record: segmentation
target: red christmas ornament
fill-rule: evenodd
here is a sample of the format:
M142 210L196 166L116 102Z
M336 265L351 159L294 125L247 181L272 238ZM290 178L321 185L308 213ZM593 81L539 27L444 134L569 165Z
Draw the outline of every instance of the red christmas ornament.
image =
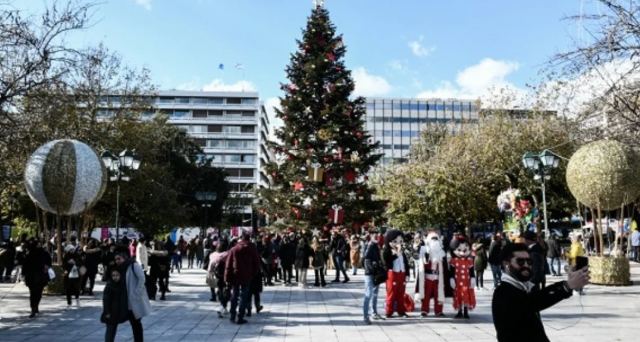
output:
M363 132L359 131L358 130L355 134L357 138L361 139L363 136Z
M344 177L346 181L351 183L355 181L357 175L356 174L353 170L347 170L344 175Z
M294 208L293 206L292 211L297 219L300 219L301 218L301 214L300 209L299 209L295 207Z
M302 182L298 181L293 184L293 189L296 191L300 191L304 189L304 186Z
M330 52L326 54L326 58L331 61L332 61L332 62L336 60L335 54L334 54Z

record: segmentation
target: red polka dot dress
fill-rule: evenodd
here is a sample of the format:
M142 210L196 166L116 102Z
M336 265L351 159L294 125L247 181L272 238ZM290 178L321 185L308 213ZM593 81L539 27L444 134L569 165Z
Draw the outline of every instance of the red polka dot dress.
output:
M455 286L456 284L453 302L454 309L458 310L466 305L468 309L475 309L476 303L474 288L471 285L471 278L475 276L474 271L474 261L472 257L455 257L451 259L450 265L454 272Z

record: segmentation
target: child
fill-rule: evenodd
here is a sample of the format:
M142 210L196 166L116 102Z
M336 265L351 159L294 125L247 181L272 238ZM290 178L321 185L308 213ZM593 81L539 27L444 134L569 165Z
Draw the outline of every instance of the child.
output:
M117 329L117 325L128 320L128 306L126 286L119 271L114 269L110 274L110 278L105 287L103 295L103 312L101 316L101 322L106 324L105 342L111 342L115 340Z

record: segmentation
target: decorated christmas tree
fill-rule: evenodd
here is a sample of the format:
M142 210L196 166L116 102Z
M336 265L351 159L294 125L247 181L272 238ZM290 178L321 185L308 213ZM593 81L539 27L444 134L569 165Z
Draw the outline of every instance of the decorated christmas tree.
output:
M343 58L346 50L341 35L336 36L335 27L330 20L328 11L319 2L313 10L303 34L303 40L298 42L299 50L292 54L290 65L285 69L290 83L282 85L281 110L276 110L276 116L284 121L284 127L275 131L279 142L272 142L271 146L276 156L276 162L267 165L266 170L273 180L272 189L262 189L260 193L262 200L260 211L281 227L293 227L297 229L320 229L325 226L342 225L347 228L357 230L380 216L384 208L384 203L374 198L372 189L367 184L367 174L383 155L376 153L378 146L364 130L365 100L360 97L351 99L354 86L350 71L345 68Z

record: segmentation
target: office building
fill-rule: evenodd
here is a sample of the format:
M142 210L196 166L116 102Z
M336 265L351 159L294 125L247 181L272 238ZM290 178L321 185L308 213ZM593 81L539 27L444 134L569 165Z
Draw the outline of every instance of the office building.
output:
M465 125L472 125L477 124L479 117L479 110L477 101L471 100L447 99L413 99L391 98L366 98L366 122L365 127L373 137L374 141L379 141L384 155L381 161L381 165L406 162L409 154L412 141L420 137L420 133L427 125L436 124L445 124L454 133L463 129Z

